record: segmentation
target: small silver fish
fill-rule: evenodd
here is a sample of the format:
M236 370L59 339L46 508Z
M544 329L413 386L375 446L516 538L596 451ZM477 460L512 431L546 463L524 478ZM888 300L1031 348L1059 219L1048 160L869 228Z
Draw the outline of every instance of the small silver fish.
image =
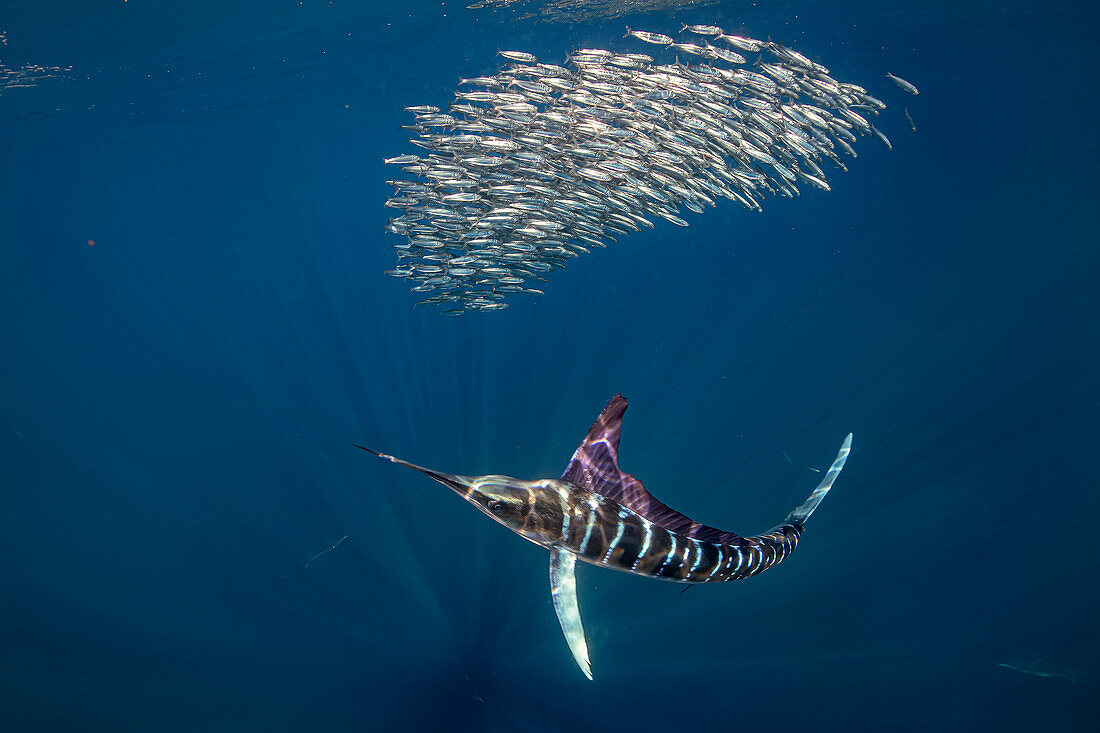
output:
M707 25L694 25L682 24L683 26L681 32L689 32L701 35L708 35L717 36L723 34L723 30L717 26Z
M886 76L896 83L901 89L914 95L918 95L919 91L916 86L906 80L887 72Z
M871 129L873 133L887 148L887 149L892 150L892 145L886 135L879 130L875 126L871 125Z
M708 49L715 57L731 63L740 64L745 64L746 60L743 56L733 51L713 46L707 46Z
M532 54L520 51L500 50L497 54L509 60L526 63L537 63L538 59Z
M633 31L628 27L625 37L634 37L647 43L663 45L671 45L675 40L669 36L657 33L642 31Z
M752 52L760 52L762 48L761 42L756 40L735 35L723 34L717 37L741 50Z

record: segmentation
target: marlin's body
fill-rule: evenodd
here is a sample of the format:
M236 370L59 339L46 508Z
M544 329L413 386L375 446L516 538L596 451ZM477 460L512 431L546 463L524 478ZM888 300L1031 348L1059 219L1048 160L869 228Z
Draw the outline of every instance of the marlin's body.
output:
M778 564L796 548L805 522L832 485L850 452L851 434L846 439L836 459L816 490L776 528L760 536L747 537L699 524L655 499L636 478L618 469L618 450L622 418L628 403L620 394L611 400L573 456L561 479L522 481L504 476L463 477L426 469L388 455L365 449L387 460L421 471L456 491L480 509L521 536L551 551L550 575L555 608L574 657L587 677L592 677L576 596L574 571L576 559L633 574L684 583L710 583L738 580L756 575Z

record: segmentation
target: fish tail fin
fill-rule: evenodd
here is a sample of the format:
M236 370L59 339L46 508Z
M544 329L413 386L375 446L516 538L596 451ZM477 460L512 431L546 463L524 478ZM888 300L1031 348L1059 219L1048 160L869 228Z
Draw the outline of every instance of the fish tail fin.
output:
M631 35L633 31L627 26L626 28L626 32L623 37L623 38L627 38Z
M831 487L843 468L850 452L853 435L849 433L845 439L833 463L820 483L809 496L805 502L789 514L784 523L801 527L815 510Z

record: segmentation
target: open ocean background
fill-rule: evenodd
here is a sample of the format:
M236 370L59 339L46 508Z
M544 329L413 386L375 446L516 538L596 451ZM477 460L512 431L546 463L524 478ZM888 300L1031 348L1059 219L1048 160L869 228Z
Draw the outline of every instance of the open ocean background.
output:
M1089 2L739 2L568 24L515 19L517 11L468 11L462 2L312 0L44 2L0 0L0 65L33 78L34 86L0 88L0 724L10 731L571 730L1096 730L1100 701L1096 525L1100 502L1100 295L1097 4ZM555 63L580 46L640 51L623 27L675 33L682 19L782 41L888 101L880 123L895 150L865 138L829 193L805 185L800 199L767 199L760 215L723 201L683 229L663 222L553 273L546 297L515 297L506 311L444 319L383 271L394 266L383 158L408 151L405 104L448 104L458 79L497 71L499 47L526 50ZM556 478L606 400L619 391L629 397L621 461L661 499L699 521L747 534L768 530L808 495L849 430L855 433L852 458L789 561L752 580L692 590L584 566L577 573L596 682L584 680L563 641L548 593L547 553L490 522L437 484L352 449L359 442L448 472ZM886 71L918 84L917 98L895 88Z

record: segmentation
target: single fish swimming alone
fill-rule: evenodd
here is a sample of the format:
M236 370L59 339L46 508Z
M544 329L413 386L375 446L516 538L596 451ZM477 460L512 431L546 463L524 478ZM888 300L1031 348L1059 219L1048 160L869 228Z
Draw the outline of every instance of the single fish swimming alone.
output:
M738 580L754 576L778 564L795 549L805 523L841 472L850 451L852 435L848 435L827 474L811 495L778 526L763 535L746 537L697 523L654 498L636 478L617 467L622 418L629 403L618 394L607 405L574 454L561 478L526 481L498 475L471 477L448 474L425 468L362 446L355 446L382 458L425 474L450 488L498 522L532 542L550 550L550 585L555 609L572 654L585 676L593 678L579 610L574 572L577 560L625 572L684 583L711 583Z
M919 91L917 87L910 82L904 79L890 73L885 75L897 84L900 88L909 93L915 95L919 95Z

